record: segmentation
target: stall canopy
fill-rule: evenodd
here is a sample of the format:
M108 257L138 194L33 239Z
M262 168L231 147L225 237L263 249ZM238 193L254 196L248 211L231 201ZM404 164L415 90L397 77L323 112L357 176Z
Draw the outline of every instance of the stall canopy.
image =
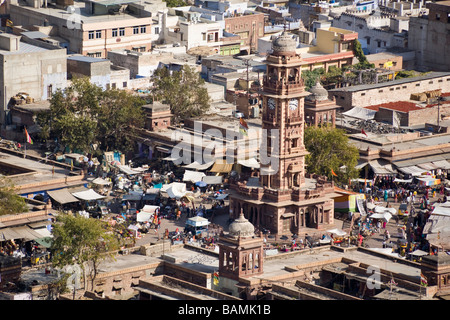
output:
M197 227L206 226L210 224L210 223L208 220L208 219L198 216L194 216L196 217L188 218L186 221L186 225L193 226L193 227Z
M450 217L450 203L448 202L444 202L446 203L436 203L434 204L434 208L432 212L433 215L437 215L446 216Z
M333 229L327 230L326 232L335 234L339 236L343 236L347 234L346 232L340 229L335 228Z
M432 162L435 166L441 169L448 170L450 169L450 163L446 160L438 160L440 161L436 161Z
M416 177L419 181L419 185L424 186L431 186L436 185L441 183L441 181L442 180L431 177Z
M92 181L93 184L100 185L110 185L112 182L102 178L99 177L97 178Z
M202 179L202 181L209 185L212 185L219 184L219 185L223 183L223 176L204 176Z
M445 250L450 250L450 216L442 215L431 214L426 223L423 230L423 234L425 234L428 241L432 245L443 248Z
M365 120L369 120L374 119L377 112L377 111L359 107L355 107L343 113L343 115L345 115L351 117Z
M67 190L69 189L61 189L59 190L47 191L48 196L52 198L55 201L61 204L74 203L79 201L80 200L76 198Z
M202 170L206 170L210 168L214 163L214 161L209 162L202 164L196 161L193 162L187 165L183 166L183 168L187 169Z
M396 174L398 170L394 169L394 168L392 164L386 161L380 160L374 160L369 162L369 164L372 169L376 175L389 175Z
M199 181L202 181L202 179L205 175L205 173L201 172L186 170L183 176L183 181L195 183Z
M43 236L32 229L26 226L23 226L19 227L12 227L0 229L0 241L4 241L18 239L23 239L27 241L43 238Z
M213 166L209 171L211 172L220 173L227 173L231 172L233 165L233 163L228 163L224 160L216 160Z
M260 163L254 158L249 158L251 159L239 160L238 159L237 163L243 166L251 168L258 169L260 168Z
M145 205L140 212L137 213L136 220L138 222L143 222L150 221L151 218L155 212L158 207L159 209L159 206L147 205Z
M143 195L142 192L135 191L131 191L127 194L123 195L122 200L127 201L138 201L142 200Z
M79 199L87 201L98 200L103 199L106 197L99 194L93 190L91 189L87 189L89 190L78 192L72 193L73 196Z
M413 176L418 176L423 174L423 173L427 171L423 169L418 167L419 166L412 165L414 166L400 167L399 166L398 170L404 173L409 174Z
M178 199L186 195L187 191L186 190L186 184L184 183L172 182L172 183L168 185L167 189L165 190L169 196L170 198L174 198Z
M137 174L140 172L136 170L134 170L128 166L122 165L118 165L118 167L120 170L121 171L128 175L132 175Z

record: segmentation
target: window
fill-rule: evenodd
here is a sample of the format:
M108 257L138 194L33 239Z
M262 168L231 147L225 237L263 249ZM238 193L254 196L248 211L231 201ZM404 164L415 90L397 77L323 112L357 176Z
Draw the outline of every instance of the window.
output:
M120 28L119 31L119 36L125 36L125 28Z
M118 35L118 29L116 28L114 29L112 29L112 37L117 37Z
M146 26L141 26L140 29L141 34L142 33L146 33Z
M380 93L381 93L384 91L382 90L377 91Z
M370 39L372 38L368 37L367 38L367 45L370 45Z
M133 34L138 34L139 32L139 27L135 26L134 28L133 26Z
M101 30L97 30L96 33L96 39L102 38L102 31Z
M52 96L53 90L52 87L52 86L51 84L47 86L47 97L49 100Z
M94 31L89 31L88 34L88 38L90 39L94 39Z
M365 96L367 94L365 93L361 93L361 96Z
M159 27L155 27L155 34L159 34L160 32Z
M436 20L440 20L440 14L437 13L436 16Z
M127 82L123 82L123 87L126 88L127 86Z

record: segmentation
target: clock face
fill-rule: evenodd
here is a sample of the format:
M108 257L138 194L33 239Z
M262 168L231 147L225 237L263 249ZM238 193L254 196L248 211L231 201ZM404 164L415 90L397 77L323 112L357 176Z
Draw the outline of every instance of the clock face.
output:
M297 109L298 105L298 99L290 99L289 104L289 108L294 111L295 110Z
M275 108L275 100L271 98L269 98L268 101L268 108L272 110L276 109Z

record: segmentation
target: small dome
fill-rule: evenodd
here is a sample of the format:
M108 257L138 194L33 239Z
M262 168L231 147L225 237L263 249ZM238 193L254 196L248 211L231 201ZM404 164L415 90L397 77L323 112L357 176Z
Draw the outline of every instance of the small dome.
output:
M306 97L307 100L314 101L319 101L328 100L328 92L320 83L320 81L315 82L317 83L308 91L311 93L310 95Z
M286 33L284 32L272 42L272 48L274 52L295 52L297 45L296 41L290 36Z
M229 226L229 236L236 238L241 237L253 237L255 234L255 229L253 225L245 218L242 209L239 218L234 220Z

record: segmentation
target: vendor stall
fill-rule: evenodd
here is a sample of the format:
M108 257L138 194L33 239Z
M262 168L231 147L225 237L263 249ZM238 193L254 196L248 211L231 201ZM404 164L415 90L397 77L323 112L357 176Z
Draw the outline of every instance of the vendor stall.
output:
M190 218L189 217L186 221L185 232L189 232L189 231L194 235L200 235L208 230L208 226L210 223L208 219L198 216Z

